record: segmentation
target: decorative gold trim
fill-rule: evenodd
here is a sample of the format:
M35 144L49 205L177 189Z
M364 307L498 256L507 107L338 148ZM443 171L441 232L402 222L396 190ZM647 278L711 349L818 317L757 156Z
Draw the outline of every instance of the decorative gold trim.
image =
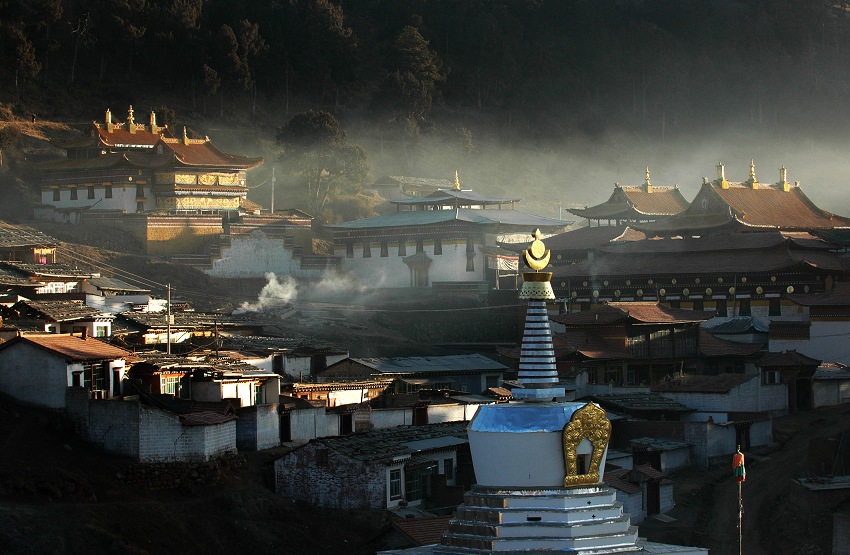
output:
M600 467L605 450L610 438L611 426L604 409L592 403L588 403L573 413L570 421L563 428L563 446L566 474L564 481L564 486L569 487L585 485L594 485L600 482ZM592 444L592 450L589 468L587 474L578 474L577 453L578 446L584 439L588 439Z

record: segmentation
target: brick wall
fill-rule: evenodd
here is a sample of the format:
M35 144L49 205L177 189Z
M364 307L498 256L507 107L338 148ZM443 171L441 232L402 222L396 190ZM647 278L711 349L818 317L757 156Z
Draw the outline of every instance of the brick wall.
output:
M237 409L236 443L239 449L245 449L256 450L272 448L280 445L280 421L278 413L278 404L265 404L246 407Z
M323 447L320 443L314 441L291 452L275 462L275 475L276 493L298 501L302 501L318 506L345 509L381 509L386 507L386 472L384 464L366 462L348 458Z

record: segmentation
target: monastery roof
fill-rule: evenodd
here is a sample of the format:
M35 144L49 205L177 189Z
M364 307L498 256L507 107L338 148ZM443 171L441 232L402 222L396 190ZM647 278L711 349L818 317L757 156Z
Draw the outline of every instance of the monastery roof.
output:
M414 227L443 224L455 222L486 226L504 226L549 229L562 229L568 226L573 222L565 221L529 214L510 209L479 209L459 208L444 210L421 210L393 212L369 218L336 224L326 225L329 229L340 230L382 229L410 226Z
M725 373L717 375L686 375L673 378L669 380L660 382L650 389L654 392L677 392L700 393L717 393L724 394L728 393L737 387L753 379L758 379L758 374L741 374Z
M58 322L65 322L84 319L97 318L105 318L112 319L112 316L103 313L99 310L77 301L55 300L44 301L42 300L21 300L12 307L19 311L21 307L26 307L41 314L51 320Z
M407 176L395 176L383 176L375 181L376 184L403 184L423 186L429 186L435 189L450 187L452 183L451 179L430 178L426 178Z
M635 323L657 323L661 324L680 323L699 323L713 317L716 313L712 311L698 311L672 308L656 302L615 302L595 307L590 310L575 313L552 316L550 319L570 327L603 326L629 320Z
M850 282L837 282L831 291L821 293L801 294L791 294L786 297L800 306L817 306L822 307L826 306L839 307L843 307L850 306Z
M778 368L783 367L787 368L810 367L818 367L823 361L816 359L807 356L794 350L787 350L779 353L768 353L755 363L761 368Z
M793 186L786 192L781 186L773 184L760 184L755 188L749 183L729 183L726 189L718 182L705 183L688 209L675 216L650 223L635 224L636 228L648 234L698 234L723 228L736 229L744 228L794 230L805 231L850 227L850 219L835 215L819 208L807 198L799 186Z
M161 142L167 148L172 151L176 160L182 164L188 166L217 167L248 169L254 168L262 164L264 160L260 157L252 158L223 152L216 147L208 139L179 139L163 137Z
M690 205L683 196L677 186L671 187L623 186L615 185L614 191L606 202L583 209L566 209L571 213L584 218L593 219L634 219L652 217L667 217L680 213Z
M413 205L422 204L426 205L444 203L449 204L474 205L503 204L520 202L522 197L493 197L482 195L471 190L460 190L452 188L440 188L425 197L407 199L391 200L390 202L396 204Z
M845 269L839 258L831 252L796 248L787 243L759 248L741 248L726 238L727 250L699 249L699 239L685 240L669 240L669 249L651 250L651 243L664 243L651 240L639 242L647 244L632 248L632 244L623 245L624 252L614 252L611 247L605 247L599 255L590 260L571 265L558 266L553 268L553 282L565 277L606 276L632 276L670 273L675 274L762 273L807 266L812 268L841 271Z
M506 366L483 355L477 354L467 354L465 355L448 355L427 357L423 356L409 357L375 358L351 358L351 360L370 368L379 373L403 373L426 372L432 373L445 372L501 371L509 370Z
M646 235L627 226L586 226L548 237L545 242L546 247L553 251L585 250L607 246L611 243L638 241L646 238ZM522 247L527 248L527 244Z
M336 436L321 438L312 441L324 446L346 456L362 461L389 462L398 457L410 456L425 449L414 449L408 444L423 440L447 437L454 438L466 442L468 421L458 421L415 426L400 426L341 436Z
M76 362L106 360L127 359L133 357L132 353L91 337L83 338L78 336L63 334L26 334L0 344L0 351L17 343L28 343L49 351Z

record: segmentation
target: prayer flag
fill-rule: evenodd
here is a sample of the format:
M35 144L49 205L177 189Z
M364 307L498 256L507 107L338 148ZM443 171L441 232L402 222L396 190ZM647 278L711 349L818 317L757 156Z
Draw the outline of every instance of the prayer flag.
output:
M733 456L732 463L733 472L736 480L736 482L745 482L746 478L746 474L744 462L744 456L739 449Z

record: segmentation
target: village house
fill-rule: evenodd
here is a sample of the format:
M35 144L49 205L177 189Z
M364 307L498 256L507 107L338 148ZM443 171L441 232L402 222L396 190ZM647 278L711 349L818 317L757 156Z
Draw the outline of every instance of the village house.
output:
M573 223L519 212L512 208L522 199L489 197L462 188L456 175L454 187L440 189L422 197L394 200L397 211L369 218L326 226L333 232L334 255L340 260L340 270L373 287L400 287L467 286L471 283L485 284L489 288L499 288L499 277L504 276L511 288L515 288L517 269L516 253L500 248L499 242L523 242L536 227L547 234L562 231ZM499 270L511 270L503 274Z
M69 387L77 387L93 398L103 399L121 396L126 362L133 357L132 353L90 337L54 333L21 335L0 344L0 391L19 401L41 407L61 409L65 407L66 391Z
M607 484L616 490L617 500L623 503L623 512L630 514L632 524L638 524L644 521L647 517L657 514L663 514L673 509L675 505L673 497L673 482L663 476L662 472L648 464L643 464L630 469L613 467L605 468L605 480Z
M61 294L79 292L80 284L83 280L100 277L99 273L85 271L62 264L27 263L6 261L0 262L0 266L11 273L38 285L34 292L39 295L50 294Z
M813 377L813 408L836 405L850 402L850 369L843 365L835 363L823 363L816 371Z
M2 311L8 323L13 324L19 328L45 332L81 335L102 338L111 337L113 316L102 312L98 309L85 305L81 301L61 300L21 300L9 308Z
M348 358L328 366L316 376L319 381L365 380L379 378L403 378L393 382L393 393L400 394L416 393L423 388L435 390L448 390L478 394L491 387L499 387L503 381L505 372L510 369L503 364L479 354L419 357Z
M91 277L83 280L79 285L79 291L85 295L85 305L113 314L133 310L150 311L151 289L132 285L116 278L100 277Z
M57 240L37 230L20 226L11 225L0 221L0 260L15 261L30 264L56 264L56 249L59 243Z
M117 319L127 329L121 333L127 343L142 346L150 346L185 343L195 338L206 338L206 342L211 344L210 339L215 339L217 333L226 331L244 333L248 335L255 335L262 330L262 324L248 319L218 314L197 313L193 311L171 311L172 321L169 326L168 315L164 312L143 312L129 311L117 314Z
M595 220L599 227L602 221L619 226L625 223L649 222L673 216L688 208L689 204L676 186L660 187L651 185L649 167L646 167L644 184L637 186L625 186L615 183L614 190L608 200L601 204L581 209L567 208L570 213L588 220L588 224Z
M384 509L400 506L415 506L433 502L440 506L446 506L440 497L447 494L446 488L470 485L469 466L469 450L466 434L467 421L417 426L403 426L344 436L315 439L283 456L275 462L275 491L280 495L319 506L350 510L363 509Z
M778 386L771 389L778 389L784 387L781 392L786 410L795 411L801 409L814 409L814 376L822 361L807 356L794 350L789 350L779 353L771 352L767 353L756 362L760 370L761 383L765 386Z

